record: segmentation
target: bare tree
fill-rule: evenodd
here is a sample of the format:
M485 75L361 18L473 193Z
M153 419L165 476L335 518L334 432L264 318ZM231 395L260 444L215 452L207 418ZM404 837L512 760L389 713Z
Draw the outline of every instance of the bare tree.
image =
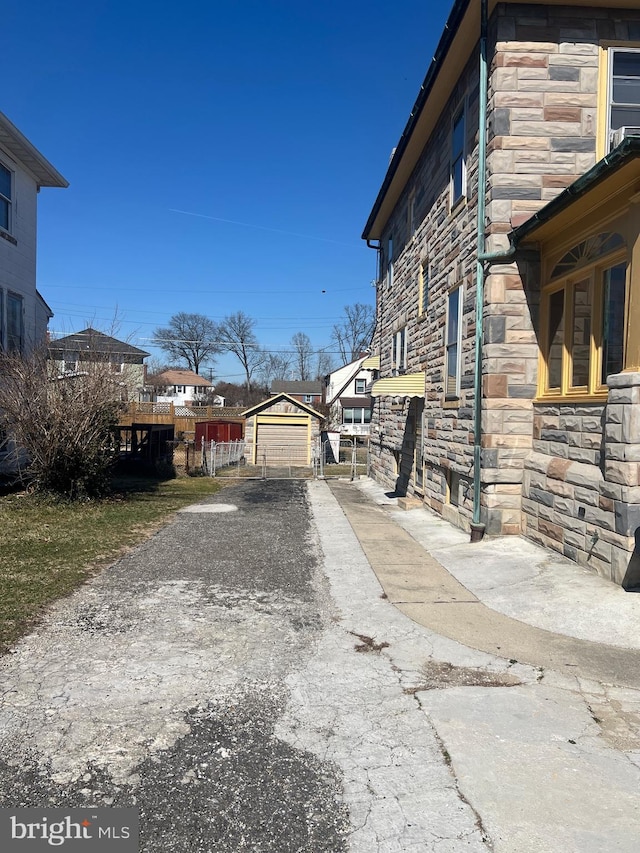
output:
M316 380L323 380L325 376L333 370L333 360L331 354L323 350L319 350L317 353L317 358L315 376Z
M104 361L87 361L74 374L60 375L52 362L48 362L46 349L27 357L10 353L0 354L0 423L6 435L10 459L4 463L14 473L26 478L37 490L56 493L71 498L100 495L108 491L111 468L117 457L114 435L118 420L122 382L113 375Z
M353 305L344 307L344 316L342 320L333 326L331 338L338 348L343 364L346 364L354 360L369 347L375 326L375 311L373 306L362 303L356 303Z
M314 352L310 338L304 332L296 332L291 339L291 344L293 348L293 363L297 379L305 381L311 379L312 369L312 364Z
M264 354L260 347L256 336L253 330L257 321L240 311L224 318L218 330L218 337L222 350L232 353L237 357L241 364L245 373L245 384L248 393L251 393L252 376L264 359Z
M186 362L190 370L198 374L203 363L209 363L213 362L215 355L222 351L218 341L218 327L216 323L202 314L179 312L170 318L168 327L158 328L153 333L153 341L173 360Z
M266 388L269 389L273 381L287 379L291 370L292 360L292 354L287 352L279 353L275 353L265 352L259 371L259 378Z

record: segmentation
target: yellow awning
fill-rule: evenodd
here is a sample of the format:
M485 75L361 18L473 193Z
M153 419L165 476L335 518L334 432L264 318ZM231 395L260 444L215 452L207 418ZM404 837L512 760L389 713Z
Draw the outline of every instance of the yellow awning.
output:
M426 381L425 372L421 372L413 373L380 379L373 383L371 394L373 397L386 396L417 397L423 397L425 394L425 385Z
M380 370L380 355L375 356L370 356L363 361L361 368Z

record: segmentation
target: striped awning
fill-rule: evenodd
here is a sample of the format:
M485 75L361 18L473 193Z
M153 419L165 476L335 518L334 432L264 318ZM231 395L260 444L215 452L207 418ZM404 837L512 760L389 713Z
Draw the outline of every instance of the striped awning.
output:
M379 354L374 356L369 356L362 362L361 367L366 369L379 370L380 366L380 358Z
M411 397L423 397L425 394L425 386L426 380L425 371L414 373L410 373L402 375L380 379L373 383L371 393L372 397L388 396Z

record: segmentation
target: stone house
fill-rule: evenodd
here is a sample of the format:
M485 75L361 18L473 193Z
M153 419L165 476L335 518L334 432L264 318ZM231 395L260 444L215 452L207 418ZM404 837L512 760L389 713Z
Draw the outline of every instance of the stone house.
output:
M370 394L373 378L377 376L377 369L379 365L379 357L366 354L328 374L325 381L325 395L328 412L328 429L349 436L368 437L370 430L372 398Z
M371 468L377 479L421 500L443 517L479 536L487 534L523 534L627 587L640 583L636 538L640 531L640 160L640 11L636 0L543 0L529 3L457 0L366 224L363 237L378 252L377 317L373 351L380 354L380 377L372 388Z

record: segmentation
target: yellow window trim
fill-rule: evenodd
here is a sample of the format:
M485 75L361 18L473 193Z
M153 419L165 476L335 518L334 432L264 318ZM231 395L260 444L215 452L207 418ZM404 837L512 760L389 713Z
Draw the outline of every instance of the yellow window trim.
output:
M599 43L599 61L597 111L597 125L596 156L599 161L608 153L607 132L609 109L609 48L617 48L640 49L640 41L604 40Z
M626 338L628 327L629 283L630 268L627 249L623 249L600 259L590 265L579 269L564 278L545 287L542 292L540 319L541 323L541 340L538 358L538 390L536 402L584 402L607 398L608 388L600 382L602 367L602 291L603 285L602 272L623 262L627 262L624 325ZM588 388L569 385L573 375L573 363L574 305L573 294L575 285L589 279L592 305ZM562 349L562 364L561 387L547 388L549 373L548 363L549 339L549 301L551 296L560 291L564 291L564 331Z

